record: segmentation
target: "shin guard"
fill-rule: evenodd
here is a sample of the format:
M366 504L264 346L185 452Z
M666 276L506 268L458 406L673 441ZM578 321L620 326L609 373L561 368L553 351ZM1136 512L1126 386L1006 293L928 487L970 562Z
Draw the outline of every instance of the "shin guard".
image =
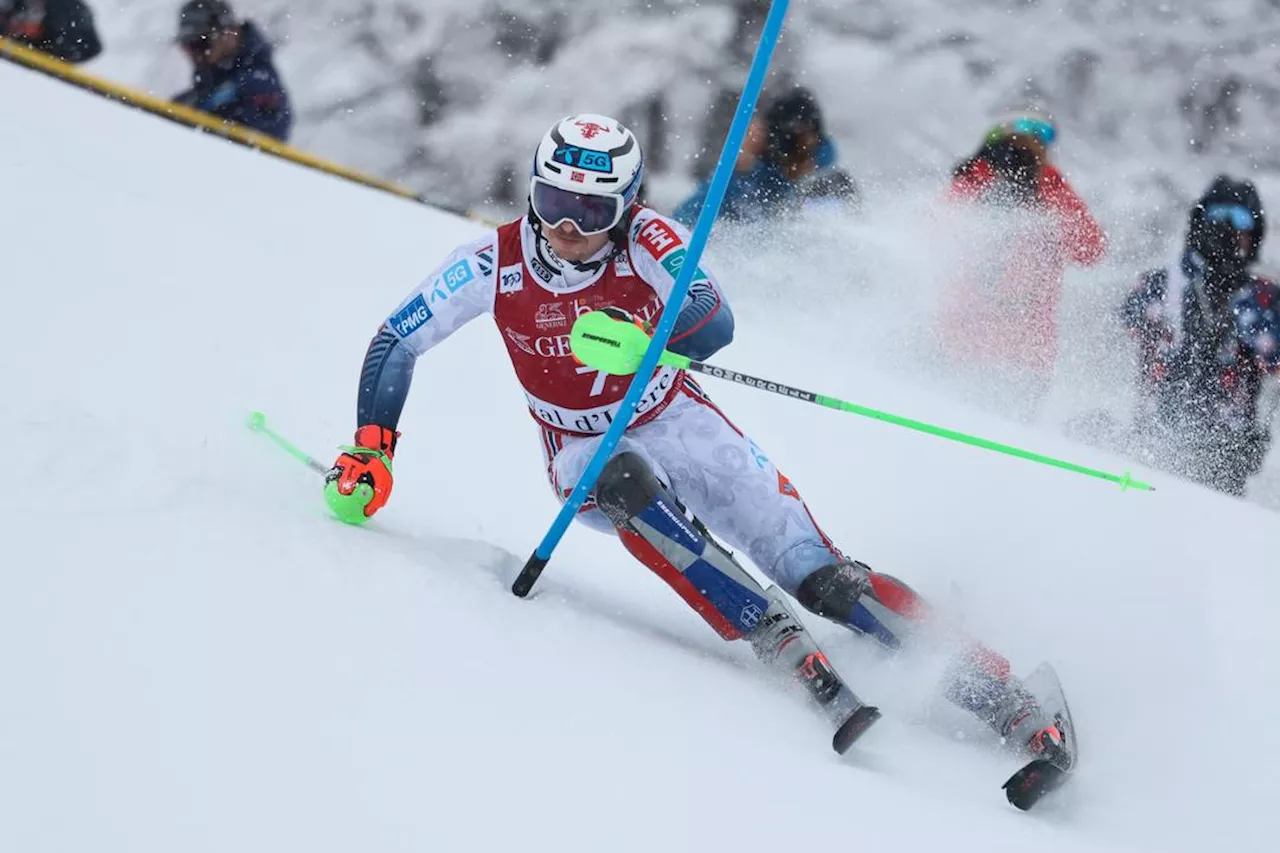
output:
M864 703L845 685L791 609L783 593L774 586L764 589L699 525L686 517L681 506L658 480L645 460L636 453L622 452L607 463L596 488L598 507L612 520L626 548L678 592L723 638L730 640L746 637L762 662L800 683L837 728L832 747L841 754L880 716L877 709Z
M760 624L748 637L758 657L774 668L792 677L803 686L828 718L837 728L832 747L842 755L852 744L880 715L878 709L863 703L839 677L811 635L799 621L782 592L777 587L771 586L764 592L769 600L769 606Z
M769 605L759 584L716 544L701 533L639 455L626 451L614 457L604 468L595 490L598 507L611 519L627 549L666 582L725 639L737 639L755 628Z

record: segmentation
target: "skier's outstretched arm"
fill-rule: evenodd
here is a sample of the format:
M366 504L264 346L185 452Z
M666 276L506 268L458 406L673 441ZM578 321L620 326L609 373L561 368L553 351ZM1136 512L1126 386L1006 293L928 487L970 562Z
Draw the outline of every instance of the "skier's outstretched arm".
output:
M679 312L668 346L671 351L698 360L709 358L732 341L734 332L734 319L723 292L715 279L699 267L696 272ZM687 252L688 232L678 222L646 209L635 217L630 230L630 254L637 273L655 288L664 303L668 302Z
M496 251L496 234L491 234L458 248L409 294L383 323L369 345L361 370L357 407L357 425L373 424L395 431L406 400L417 358L473 319L492 310L495 289L493 265Z
M459 247L400 303L399 307L386 319L368 347L361 370L357 406L357 427L352 446L344 448L326 477L325 496L332 509L346 522L362 522L386 504L392 489L391 464L399 434L396 430L413 376L416 359L471 320L492 310L495 294L496 232L491 232L480 239Z

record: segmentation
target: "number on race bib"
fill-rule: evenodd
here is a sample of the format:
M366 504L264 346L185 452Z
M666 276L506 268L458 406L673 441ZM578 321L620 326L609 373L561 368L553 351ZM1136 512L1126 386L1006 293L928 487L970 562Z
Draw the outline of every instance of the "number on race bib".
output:
M601 394L608 376L609 375L589 366L584 366L577 367L576 372L580 375L591 373L596 374L589 396L597 396Z

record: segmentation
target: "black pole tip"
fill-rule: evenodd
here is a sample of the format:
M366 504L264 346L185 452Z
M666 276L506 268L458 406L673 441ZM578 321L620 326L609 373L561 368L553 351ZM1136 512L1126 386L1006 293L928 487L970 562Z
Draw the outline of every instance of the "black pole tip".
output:
M527 561L511 587L512 593L518 597L523 598L527 597L547 564L548 560L540 557L535 552Z

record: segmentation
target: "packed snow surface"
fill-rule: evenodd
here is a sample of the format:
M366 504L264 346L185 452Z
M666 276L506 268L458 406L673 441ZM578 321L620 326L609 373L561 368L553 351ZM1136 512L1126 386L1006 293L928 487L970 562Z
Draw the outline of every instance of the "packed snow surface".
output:
M1074 784L1038 813L1012 810L998 786L1017 763L937 722L920 661L886 658L835 626L808 620L843 676L886 716L844 760L831 753L826 723L759 670L745 645L723 643L680 600L609 538L576 528L567 536L531 600L514 599L507 587L557 509L543 475L536 436L492 325L479 320L423 359L403 421L394 499L366 528L344 527L325 512L316 475L244 428L252 409L324 462L351 433L359 360L379 321L447 251L483 226L280 162L101 100L22 69L0 65L0 89L12 114L40 114L41 130L0 122L6 333L0 337L0 431L10 452L0 510L0 849L16 851L687 850L713 849L1058 851L1272 849L1276 832L1277 668L1280 526L1272 512L1136 467L1159 490L1143 494L725 383L705 387L797 483L826 530L849 554L906 580L1026 671L1048 659L1064 679L1084 745ZM1127 462L970 407L886 339L888 309L874 287L840 290L840 277L758 237L759 264L745 262L726 231L711 246L738 314L738 339L716 363L1119 472ZM870 244L901 248L889 221L859 224Z

